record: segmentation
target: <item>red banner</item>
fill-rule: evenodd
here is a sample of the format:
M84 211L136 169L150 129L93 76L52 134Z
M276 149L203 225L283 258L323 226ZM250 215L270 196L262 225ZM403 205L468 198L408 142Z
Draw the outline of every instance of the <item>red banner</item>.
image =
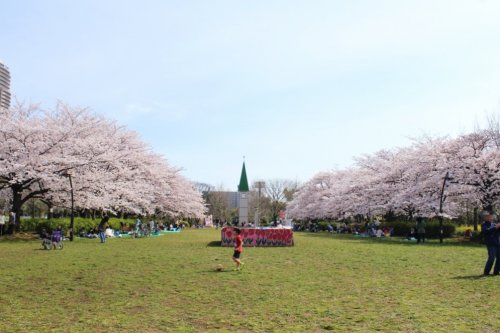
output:
M293 231L290 229L277 228L269 229L241 228L241 234L243 238L244 246L259 247L271 247L292 246L294 245L293 236ZM234 246L234 236L235 238L234 228L230 227L226 227L221 230L221 246Z

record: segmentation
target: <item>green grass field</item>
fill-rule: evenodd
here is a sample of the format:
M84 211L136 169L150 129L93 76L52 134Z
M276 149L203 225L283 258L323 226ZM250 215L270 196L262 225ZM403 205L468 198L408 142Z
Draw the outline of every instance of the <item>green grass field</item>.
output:
M71 243L66 241L64 250L40 251L40 241L0 241L0 332L323 332L500 332L500 276L480 277L487 252L483 247L450 242L440 245L434 241L423 246L399 240L372 240L326 234L295 233L295 246L290 248L245 248L242 258L246 265L242 272L233 272L232 249L219 247L220 233L215 230L185 230L179 234L171 233L158 237L135 239L111 239L104 245L96 239L77 239ZM225 271L215 272L216 264L224 265Z

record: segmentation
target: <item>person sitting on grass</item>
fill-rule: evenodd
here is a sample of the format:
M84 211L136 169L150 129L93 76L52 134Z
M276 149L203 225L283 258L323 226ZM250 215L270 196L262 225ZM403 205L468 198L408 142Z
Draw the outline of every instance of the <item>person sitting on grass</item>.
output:
M105 235L108 239L109 238L115 237L115 234L112 228L108 225L105 231Z
M43 249L50 250L51 246L52 246L51 237L49 233L47 232L46 228L42 228L41 232L40 233L40 237L42 240L42 245Z
M416 240L416 233L414 228L411 228L408 234L406 239L409 240Z
M464 235L464 236L466 239L470 239L472 236L472 230L469 228L465 230Z
M98 236L98 231L97 227L95 227L90 229L87 235L88 238L97 238Z

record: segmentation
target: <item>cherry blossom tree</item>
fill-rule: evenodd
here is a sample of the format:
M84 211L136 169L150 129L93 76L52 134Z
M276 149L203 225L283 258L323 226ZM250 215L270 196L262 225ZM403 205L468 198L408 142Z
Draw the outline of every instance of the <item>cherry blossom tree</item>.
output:
M333 186L332 179L332 174L329 172L320 172L309 181L302 185L300 189L295 194L294 198L287 207L288 217L301 220L323 218L327 216L326 210L327 206L323 203L328 200Z
M492 210L494 206L499 204L500 198L500 150L498 144L500 136L498 132L494 132L490 130L483 130L468 134L462 135L456 139L450 141L443 153L446 160L446 166L454 182L462 186L455 188L455 195L487 210Z
M23 203L32 198L41 198L55 205L68 203L69 184L67 176L71 176L75 198L75 202L78 207L115 211L119 209L136 213L149 214L159 210L168 214L183 214L200 217L205 209L201 195L180 173L180 169L171 167L166 160L156 154L132 132L118 126L115 122L96 115L83 108L75 108L59 102L53 110L43 110L36 105L17 105L10 109L3 109L0 114L0 190L8 188L11 192L12 210L18 218Z
M445 137L424 137L417 140L411 146L381 151L357 158L355 166L342 171L321 172L302 186L289 206L289 215L296 219L338 218L358 215L367 216L392 212L406 215L411 219L413 215L434 216L440 214L440 204L443 203L443 213L452 216L463 214L465 204L486 209L491 209L500 203L500 122L492 118L487 129L465 134L453 139ZM443 193L441 193L441 185L445 185ZM452 177L444 179L446 174Z

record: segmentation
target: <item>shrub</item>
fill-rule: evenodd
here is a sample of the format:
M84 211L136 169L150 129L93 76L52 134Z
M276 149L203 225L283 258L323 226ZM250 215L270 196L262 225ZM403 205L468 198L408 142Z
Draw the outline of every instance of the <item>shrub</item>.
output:
M427 223L426 230L426 237L433 238L440 238L440 229L439 222L437 221L431 221ZM455 225L452 223L448 221L444 221L443 224L443 238L449 238L453 236L455 232Z
M380 225L381 228L393 228L393 235L396 236L400 236L402 237L408 235L408 234L413 226L413 224L411 225L407 222L396 221L392 221L390 222L386 222Z
M70 218L53 218L51 219L23 219L21 222L21 231L33 231L39 233L44 228L49 232L56 229L60 224L65 234L70 230ZM100 219L95 219L76 217L74 219L74 230L75 236L80 229L89 230L94 228L98 226ZM134 224L134 219L128 219L110 218L109 223L112 229L119 230L120 228L120 222L124 222L126 224Z
M178 223L179 226L183 228L189 228L191 225L188 221L184 220L179 220Z
M411 221L396 221L392 222L388 222L384 223L381 227L394 228L394 236L406 237L410 233L411 228L415 228L415 222ZM427 220L426 223L426 238L439 238L440 232L439 221L435 220ZM455 225L448 221L443 221L443 238L449 238L453 236L455 232Z
M481 244L484 244L484 235L482 231L478 232L473 232L471 238L470 236L470 241L473 242Z
M328 230L329 223L325 221L321 221L318 223L318 227L320 231L324 231Z

